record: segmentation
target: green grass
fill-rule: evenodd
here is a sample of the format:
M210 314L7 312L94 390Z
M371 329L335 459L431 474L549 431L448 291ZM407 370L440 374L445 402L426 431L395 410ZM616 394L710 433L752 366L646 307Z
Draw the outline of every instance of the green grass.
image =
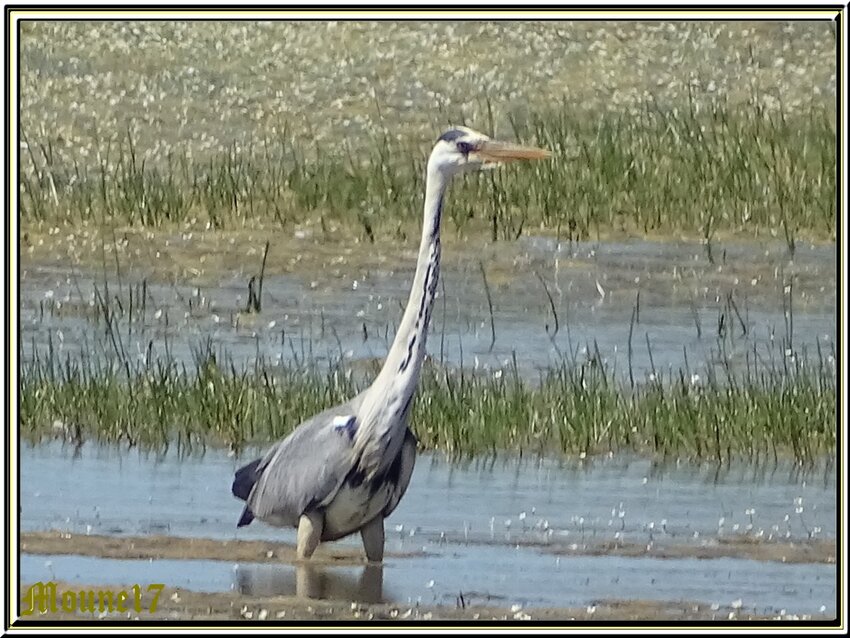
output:
M20 218L24 237L65 225L74 235L83 221L107 237L119 226L162 230L314 227L319 238L403 243L420 232L424 164L433 141L449 121L554 150L553 159L457 179L444 218L444 234L504 241L535 232L571 239L682 235L703 240L710 260L713 240L728 236L781 238L793 253L797 238L836 241L835 30L828 22L514 22L368 23L180 23L41 22L22 25ZM741 373L721 372L692 384L689 370L629 383L595 358L564 362L531 384L509 369L498 378L426 367L412 421L422 447L458 456L506 452L526 454L595 454L611 450L718 460L789 456L803 463L835 450L835 357L785 356L791 337L772 354L752 353ZM124 297L119 277L120 300L105 286L95 290L95 305L75 308L105 327L105 353L63 359L50 343L20 368L21 432L33 441L58 436L77 442L92 440L157 449L172 445L188 452L209 445L238 449L280 438L302 419L355 393L361 385L340 368L283 368L263 362L239 368L209 344L199 348L194 365L128 357L118 325L145 330L145 285Z
M566 107L520 117L507 113L517 140L538 143L555 151L554 159L466 178L454 188L444 232L465 235L486 233L493 240L512 239L526 232L544 232L575 240L614 234L642 236L675 233L704 239L709 247L717 234L780 237L793 249L798 236L835 240L835 133L829 109L813 104L806 112L790 115L761 108L755 101L733 107L718 100L709 107L686 104L676 111L647 105L636 115L579 115ZM284 228L311 222L326 230L339 227L367 241L406 237L418 230L427 149L377 134L355 153L345 144L338 148L300 143L284 129L279 135L196 160L186 154L170 153L165 161L149 163L130 130L115 141L99 141L87 153L88 160L48 138L26 137L27 147L22 156L21 221L24 229L38 223L75 225L82 221L144 227L166 227L194 222L224 229L271 223Z
M819 352L815 362L806 357L772 359L753 351L743 372L717 374L696 382L688 371L671 371L632 385L592 355L584 361L564 361L532 384L522 380L514 369L484 376L426 365L410 422L424 450L439 450L454 458L505 453L525 455L592 454L628 451L665 458L690 458L720 462L739 459L762 462L786 456L809 464L834 451L836 430L834 357ZM175 445L184 454L211 446L238 449L279 439L304 419L355 394L364 385L335 364L323 370L273 366L258 358L255 364L238 369L209 343L197 349L194 367L161 360L131 362L120 357L60 358L50 346L22 366L20 381L20 422L22 435L34 442L56 437L80 444L89 440L159 450Z

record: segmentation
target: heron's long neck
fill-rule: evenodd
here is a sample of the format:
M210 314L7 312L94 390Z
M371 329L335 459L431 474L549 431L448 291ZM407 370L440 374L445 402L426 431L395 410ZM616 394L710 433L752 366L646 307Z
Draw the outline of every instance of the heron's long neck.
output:
M429 170L427 177L423 227L416 269L408 302L385 363L372 388L383 395L383 399L392 404L392 408L406 412L415 391L425 353L427 331L439 276L441 250L440 243L440 227L443 199L447 184L446 178L437 170ZM376 396L377 402L382 399Z

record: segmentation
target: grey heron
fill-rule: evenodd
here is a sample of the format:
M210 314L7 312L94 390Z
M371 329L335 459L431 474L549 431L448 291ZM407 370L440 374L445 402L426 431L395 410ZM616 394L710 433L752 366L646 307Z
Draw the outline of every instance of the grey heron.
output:
M414 465L417 441L407 424L425 353L426 337L441 265L440 227L444 195L451 177L461 172L489 168L508 161L548 158L549 151L495 140L465 127L455 127L442 134L431 152L427 165L423 227L416 268L408 302L385 362L371 386L343 404L334 406L301 423L287 436L273 445L263 457L237 469L231 492L246 503L238 526L244 526L256 519L275 526L297 528L296 554L299 559L310 559L320 542L337 540L359 530L368 562L382 562L384 549L384 520L396 508L410 481Z

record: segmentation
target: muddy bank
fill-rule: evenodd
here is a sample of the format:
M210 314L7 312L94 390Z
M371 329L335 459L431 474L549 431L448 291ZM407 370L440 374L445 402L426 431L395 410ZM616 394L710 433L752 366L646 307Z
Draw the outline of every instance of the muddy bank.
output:
M21 535L20 550L29 554L52 555L75 555L121 559L191 559L268 563L295 563L295 547L289 544L261 541L185 538L161 535L121 537L102 535L85 535L50 531L46 532L26 532ZM816 539L792 542L764 540L746 536L707 539L700 543L619 543L607 541L592 543L536 543L525 541L497 542L505 547L524 546L559 555L611 556L665 558L732 558L790 563L834 563L836 550L835 539ZM312 562L318 565L357 565L366 563L359 549L321 545ZM423 556L425 552L389 552L387 558Z
M677 237L630 238L617 236L578 243L542 235L528 235L514 242L491 242L477 234L467 237L448 236L442 239L444 276L481 288L479 261L484 263L490 285L516 294L527 287L542 295L533 271L553 269L556 282L560 277L574 296L585 295L595 301L597 280L604 286L609 304L614 296L629 307L639 286L646 303L668 303L670 290L678 291L685 303L694 295L710 299L717 290L739 289L753 307L773 306L788 277L793 277L798 309L822 308L826 297L834 305L835 251L833 242L802 242L793 256L779 240L732 237L718 243L718 256L711 261L700 239ZM223 285L241 286L246 295L248 279L262 270L267 278L293 276L313 294L351 292L353 280L367 286L386 277L410 278L416 256L416 241L386 241L371 245L353 240L345 234L319 236L299 230L294 233L265 228L226 231L197 228L154 230L124 227L105 235L99 228L29 228L22 237L20 256L23 286L49 284L62 289L61 279L74 272L84 280L91 275L129 282L145 280L150 284L219 287ZM411 238L419 235L418 221L410 229ZM712 294L698 295L706 286ZM264 251L267 240L271 243L267 256Z
M834 539L820 539L798 542L765 541L747 537L738 538L718 538L710 539L698 545L692 544L649 544L605 542L594 545L587 545L575 547L560 545L543 550L560 555L613 555L629 557L650 557L662 559L683 558L711 559L725 557L764 561L777 561L785 563L835 563L836 545Z
M643 620L675 621L698 620L718 621L775 620L829 620L827 616L757 615L730 608L693 602L666 603L640 600L606 600L581 608L538 608L525 610L516 605L508 607L469 606L459 597L454 606L349 603L345 601L317 600L282 596L246 597L236 593L209 593L166 587L159 594L155 611L150 611L152 593L145 593L141 599L141 612L132 611L107 613L67 612L36 614L24 618L28 622L67 620L200 620L280 623L328 621L343 622L393 621L439 623L443 621L494 621L515 623L538 621L556 624L560 622L638 621ZM119 587L92 584L84 585L57 582L57 592L117 591ZM33 583L22 583L21 604L24 609L30 606L27 594Z
M296 561L295 547L289 544L264 541L234 540L219 540L203 538L185 538L161 535L122 537L103 535L85 535L54 531L44 532L27 532L20 535L20 547L22 552L34 554L53 555L70 554L103 558L130 559L174 559L187 560L198 559L243 562L261 562L292 563ZM320 565L357 565L365 563L362 553L356 550L322 544L310 562ZM387 552L387 558L402 558L408 556L422 556L425 552Z

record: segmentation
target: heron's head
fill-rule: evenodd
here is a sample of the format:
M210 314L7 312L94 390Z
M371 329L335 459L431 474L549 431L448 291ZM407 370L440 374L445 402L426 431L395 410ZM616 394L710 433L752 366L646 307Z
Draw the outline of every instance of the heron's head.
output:
M483 134L468 128L458 126L444 132L437 142L430 156L428 164L429 171L436 170L448 176L461 172L495 167L503 163L519 160L539 159L548 158L552 154L546 150L494 140Z

